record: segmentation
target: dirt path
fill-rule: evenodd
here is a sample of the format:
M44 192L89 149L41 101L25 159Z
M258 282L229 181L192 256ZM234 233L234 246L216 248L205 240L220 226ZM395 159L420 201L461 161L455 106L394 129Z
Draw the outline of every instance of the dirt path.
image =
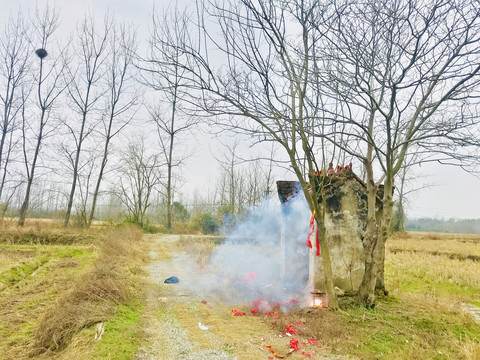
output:
M150 265L149 270L154 284L149 291L147 301L147 308L145 314L147 326L145 330L147 345L137 357L137 359L229 359L235 359L223 351L222 344L211 331L199 329L198 321L202 324L208 322L208 317L205 311L200 311L201 300L195 286L195 279L197 275L192 265L192 259L185 254L172 251L170 244L179 240L180 236L176 235L165 235L153 240L150 256ZM174 275L179 278L180 282L176 284L165 284L164 280Z

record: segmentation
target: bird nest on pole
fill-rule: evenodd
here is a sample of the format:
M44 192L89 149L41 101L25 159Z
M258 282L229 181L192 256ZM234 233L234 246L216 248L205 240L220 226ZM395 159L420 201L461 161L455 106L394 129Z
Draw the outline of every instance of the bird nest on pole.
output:
M46 50L42 48L38 49L35 52L40 59L41 59L45 58L48 54Z

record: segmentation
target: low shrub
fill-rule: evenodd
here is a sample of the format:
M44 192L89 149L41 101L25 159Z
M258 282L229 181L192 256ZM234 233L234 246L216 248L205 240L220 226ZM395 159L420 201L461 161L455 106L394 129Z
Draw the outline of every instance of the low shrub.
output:
M140 221L132 217L127 215L121 225L130 224L135 225L139 227L146 233L153 234L161 232L161 229L157 226L152 224L148 221L144 222L140 222Z
M200 213L195 216L195 217L193 221L193 225L195 229L202 231L203 234L213 234L218 233L219 229L219 225L218 222L215 217L208 213Z

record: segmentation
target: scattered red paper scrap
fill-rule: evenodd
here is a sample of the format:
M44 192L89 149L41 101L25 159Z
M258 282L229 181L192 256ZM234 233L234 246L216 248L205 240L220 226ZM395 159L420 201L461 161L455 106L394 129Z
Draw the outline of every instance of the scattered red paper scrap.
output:
M290 303L298 303L298 300L294 299L293 299L288 302Z
M309 339L308 342L312 344L316 344L319 342L317 340L313 339Z
M259 309L257 308L253 308L255 309L251 309L251 313L254 315L256 315L259 311Z
M292 349L294 351L300 350L299 345L298 347L299 341L297 338L294 338L290 340L290 349Z
M232 309L233 316L242 316L246 314L240 311L235 310L237 309Z
M284 330L284 334L288 333L291 334L296 334L298 332L297 329L294 328L292 324L288 324L286 328Z
M304 352L302 352L302 355L309 357L312 357L314 355Z
M283 359L286 357L281 355L280 355L275 352L272 348L272 346L268 344L264 344L265 347L268 348L275 358L279 359Z
M208 305L207 301L203 300L202 299L201 303L208 306L208 308L212 309L212 306Z
M268 312L267 315L270 316L274 317L276 320L278 317L278 313L276 312L270 311L272 312Z

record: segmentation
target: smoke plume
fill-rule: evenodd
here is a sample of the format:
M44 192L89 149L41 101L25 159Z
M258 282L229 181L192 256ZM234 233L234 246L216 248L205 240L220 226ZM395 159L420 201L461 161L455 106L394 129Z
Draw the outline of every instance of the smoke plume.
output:
M223 244L216 248L208 264L209 276L204 277L201 285L204 292L233 304L248 304L260 298L269 304L280 303L286 304L297 303L301 305L307 301L305 295L310 292L307 288L308 274L308 249L305 243L308 235L308 227L311 214L304 197L299 196L289 201L286 205L281 205L278 200L267 199L261 204L249 210L244 218L228 235ZM282 230L285 238L285 251L281 247L281 240Z

